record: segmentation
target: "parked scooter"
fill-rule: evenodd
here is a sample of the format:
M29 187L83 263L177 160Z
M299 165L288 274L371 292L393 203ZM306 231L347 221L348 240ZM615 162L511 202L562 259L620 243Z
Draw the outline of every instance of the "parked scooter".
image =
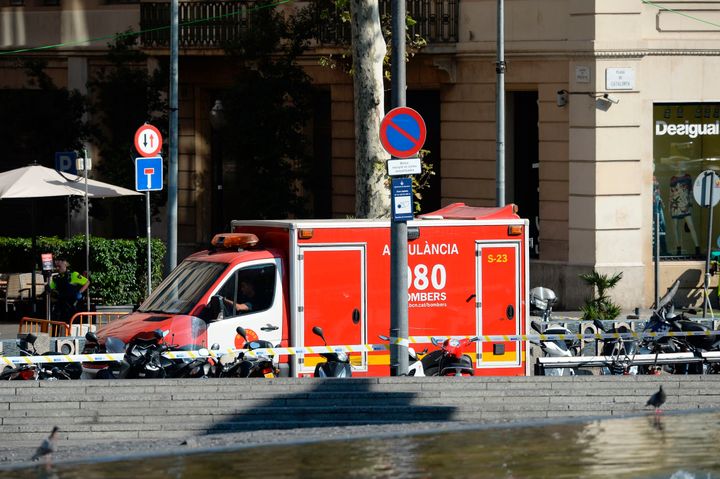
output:
M580 341L576 338L563 340L559 339L549 340L531 340L532 344L539 345L545 357L574 357L580 355ZM551 324L543 331L541 326L535 321L531 321L530 325L532 329L541 334L553 335L558 334L563 334L572 335L571 331L564 327L556 324ZM577 374L575 368L549 368L547 367L542 369L542 374L546 376L572 376Z
M80 378L82 371L81 365L78 363L59 362L55 363L25 364L14 367L6 367L0 375L0 380L63 380L76 379ZM36 356L40 355L35 347L37 337L31 333L22 338L15 340L21 356ZM58 355L62 353L50 352L42 354L46 356Z
M543 334L572 334L570 330L563 326L550 323L552 316L552 308L557 301L557 297L553 290L543 287L535 287L530 292L530 303L532 312L540 317L545 328L536 322L531 320L530 327L537 332ZM580 341L576 338L570 338L565 340L540 340L531 342L539 346L545 356L552 357L572 357L580 355L581 346ZM542 375L551 376L569 376L576 375L576 370L573 368L543 368Z
M477 336L470 338L448 338L443 340L433 337L431 339L432 344L440 348L424 356L421 361L423 365L425 376L474 376L474 368L471 357L463 352L467 347L479 340Z
M220 360L220 365L219 376L224 377L260 377L273 378L279 376L279 371L274 357L263 354L247 354L243 352L235 354L223 355ZM258 340L248 341L246 332L244 328L238 326L236 331L245 341L244 349L250 351L274 347L269 341L263 340Z
M325 362L318 363L315 368L314 377L330 377L343 378L352 376L351 367L348 355L343 351L337 351L333 352L323 353L319 354L325 359ZM327 345L322 328L318 326L314 326L311 331L323 340L324 344Z
M408 371L407 376L421 377L426 376L421 358L419 357L424 355L428 353L426 348L418 354L415 349L411 347L408 347ZM379 338L385 341L389 341L389 337L384 335L379 335Z

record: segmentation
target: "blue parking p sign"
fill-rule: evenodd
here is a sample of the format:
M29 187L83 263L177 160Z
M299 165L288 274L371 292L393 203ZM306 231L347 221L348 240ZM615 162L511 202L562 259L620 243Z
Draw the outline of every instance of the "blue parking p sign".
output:
M77 153L74 151L68 151L64 152L55 152L55 170L62 172L69 173L76 175L78 172L76 166Z
M163 165L161 157L143 157L135 159L135 187L136 191L158 191L163 189Z

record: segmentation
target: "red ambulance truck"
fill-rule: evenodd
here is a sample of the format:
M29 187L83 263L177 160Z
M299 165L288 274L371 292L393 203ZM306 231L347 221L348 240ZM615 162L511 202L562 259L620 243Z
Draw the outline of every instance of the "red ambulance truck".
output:
M386 220L347 220L280 220L232 221L232 233L215 235L212 248L187 257L134 313L97 331L101 340L113 336L126 342L139 332L170 328L171 342L181 344L185 333L182 324L197 323L197 317L205 322L203 346L219 344L222 349L242 346L245 342L234 331L242 325L250 337L267 340L276 345L297 347L322 345L322 340L311 332L314 326L322 327L329 345L380 344L379 335L388 335L390 327L390 223ZM528 222L517 215L515 205L495 208L472 207L456 203L408 222L408 324L410 337L462 335L520 335L526 332L528 296ZM529 375L525 341L478 342L471 354L477 375ZM354 376L389 376L389 350L350 353ZM320 357L312 354L282 356L280 365L281 375L311 376ZM410 344L418 351L431 344Z

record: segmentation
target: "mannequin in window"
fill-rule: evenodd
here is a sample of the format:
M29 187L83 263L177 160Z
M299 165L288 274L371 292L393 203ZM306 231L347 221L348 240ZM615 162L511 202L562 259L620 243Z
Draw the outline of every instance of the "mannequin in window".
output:
M693 182L691 176L687 174L685 162L677 162L677 169L675 175L670 178L670 210L673 221L673 229L677 247L677 255L681 254L681 247L682 241L680 227L680 223L683 223L686 230L690 233L695 249L695 255L700 253L698 237L694 227L692 216L693 196Z
M655 223L657 221L659 225L657 229L659 238L659 243L660 249L659 254L662 256L667 256L668 252L666 236L666 223L664 211L664 204L661 195L659 182L655 176L653 176L653 251L655 251L655 243L657 240L654 235L656 230Z

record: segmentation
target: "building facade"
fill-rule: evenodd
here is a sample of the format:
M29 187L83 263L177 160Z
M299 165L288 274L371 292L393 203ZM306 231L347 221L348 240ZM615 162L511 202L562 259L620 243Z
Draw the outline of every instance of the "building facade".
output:
M519 213L530 220L533 241L530 283L555 288L564 307L578 307L589 293L577 276L593 269L603 273L624 273L612 297L625 308L649 307L655 299L655 246L659 253L657 290L662 294L675 280L681 280L679 303L700 304L707 248L718 248L718 215L708 229L709 209L699 206L692 195L699 176L720 166L720 50L720 1L670 1L660 5L644 0L505 0L506 104L506 201L519 204ZM408 10L430 42L407 66L408 104L422 113L428 125L428 147L437 175L425 207L432 208L460 201L479 206L495 205L496 0L409 0ZM130 27L138 31L164 22L161 11L169 2L0 0L0 49L6 52L44 45L62 45L52 49L0 55L0 88L16 88L24 82L23 72L10 60L27 54L49 58L50 71L59 85L83 91L91 72L101 66L106 41L85 43L81 40L103 38ZM208 241L214 229L211 206L218 201L214 173L211 111L219 92L228 85L231 68L211 29L204 36L181 35L180 75L179 208L179 252L189 252ZM320 93L314 126L315 152L327 164L320 216L344 217L354 212L354 138L352 81L346 74L320 66L318 59L337 47L320 42L301 61ZM181 2L181 21L213 13L211 8L237 8L238 2L197 2ZM154 62L168 58L167 43L145 36L142 47Z

